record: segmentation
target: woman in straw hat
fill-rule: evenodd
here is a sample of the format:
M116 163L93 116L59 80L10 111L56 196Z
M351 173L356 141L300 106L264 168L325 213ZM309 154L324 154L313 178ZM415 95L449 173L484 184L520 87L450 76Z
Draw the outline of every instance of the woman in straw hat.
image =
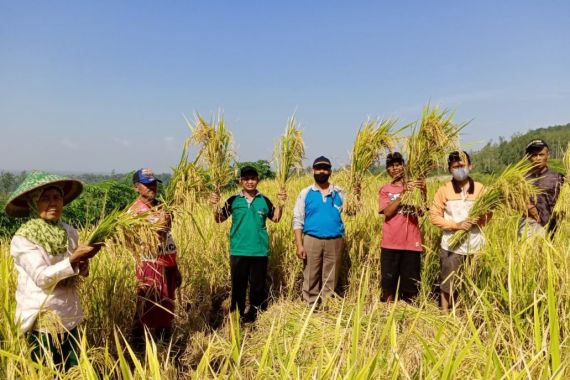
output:
M78 244L78 233L74 228L60 221L64 206L73 200L82 192L83 186L79 181L43 172L32 172L11 195L5 207L5 212L12 217L31 217L18 230L12 240L10 250L18 275L16 294L16 319L33 347L32 356L35 361L46 360L66 369L78 364L77 325L82 321L83 315L75 280L78 275L86 276L88 272L88 260L98 252L100 246L96 247Z

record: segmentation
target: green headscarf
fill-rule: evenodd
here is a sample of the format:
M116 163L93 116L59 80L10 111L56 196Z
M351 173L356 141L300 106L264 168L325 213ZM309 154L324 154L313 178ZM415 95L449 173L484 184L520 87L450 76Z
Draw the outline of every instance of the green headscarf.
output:
M47 221L40 217L38 211L38 201L45 190L52 188L56 188L63 196L63 189L59 186L50 185L46 187L35 190L28 195L27 201L32 219L25 223L17 230L16 235L24 237L30 241L42 247L45 251L51 255L57 255L66 253L68 244L68 234L62 223L58 220L53 222Z

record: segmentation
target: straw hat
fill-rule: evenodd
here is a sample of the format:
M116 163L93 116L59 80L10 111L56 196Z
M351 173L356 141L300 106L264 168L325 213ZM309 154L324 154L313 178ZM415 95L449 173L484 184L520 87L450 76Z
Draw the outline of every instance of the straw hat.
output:
M68 204L78 196L79 196L83 189L83 185L80 181L61 176L40 171L34 171L29 173L25 179L11 195L6 204L5 211L9 216L18 217L24 217L29 215L29 209L27 196L34 190L51 185L57 185L63 189L63 195L64 205Z

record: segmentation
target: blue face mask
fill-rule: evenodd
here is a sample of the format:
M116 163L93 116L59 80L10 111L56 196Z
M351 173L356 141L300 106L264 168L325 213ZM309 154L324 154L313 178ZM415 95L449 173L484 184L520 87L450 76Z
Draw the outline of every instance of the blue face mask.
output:
M457 181L463 181L467 179L469 175L469 168L467 167L461 167L463 168L458 168L452 169L452 174L453 178Z

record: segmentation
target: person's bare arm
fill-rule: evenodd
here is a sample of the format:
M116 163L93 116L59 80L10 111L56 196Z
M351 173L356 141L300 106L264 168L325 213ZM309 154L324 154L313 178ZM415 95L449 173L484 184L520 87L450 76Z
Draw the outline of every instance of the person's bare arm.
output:
M398 208L401 202L401 196L394 200L389 204L382 210L379 212L385 215L386 219L390 219L391 218L395 215L397 214Z
M303 235L302 231L303 230L298 229L294 230L297 249L297 256L301 259L306 259L306 253L304 248L303 239Z

